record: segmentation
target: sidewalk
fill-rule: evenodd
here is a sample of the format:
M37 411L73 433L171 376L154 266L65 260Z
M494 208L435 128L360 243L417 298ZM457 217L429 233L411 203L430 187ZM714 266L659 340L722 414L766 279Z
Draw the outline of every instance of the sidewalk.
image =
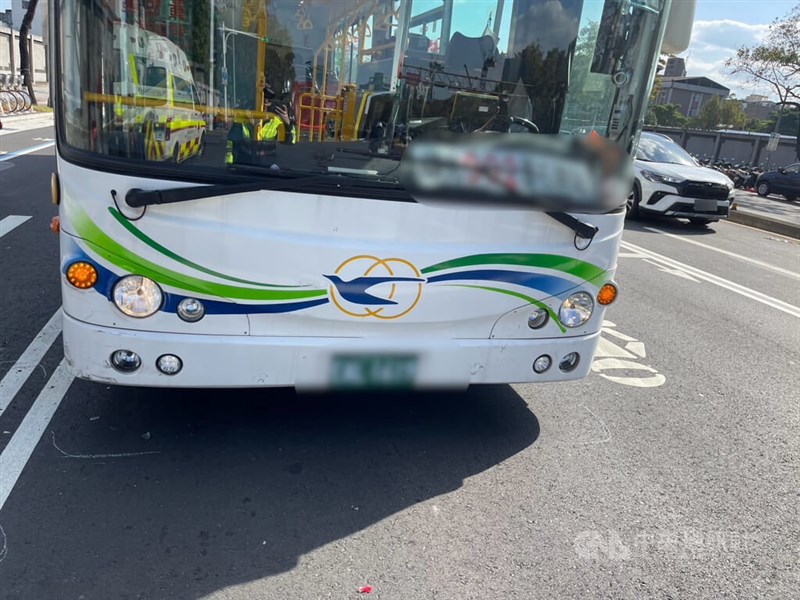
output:
M753 192L737 191L734 209L730 214L729 220L793 238L800 239L800 203L787 201L783 196L771 195L765 198L760 196Z
M0 114L4 130L7 125L17 121L23 121L33 116L38 116L49 113L30 110L23 112L19 112L8 114ZM39 108L46 108L49 100L49 85L45 83L43 84L34 84L33 88Z

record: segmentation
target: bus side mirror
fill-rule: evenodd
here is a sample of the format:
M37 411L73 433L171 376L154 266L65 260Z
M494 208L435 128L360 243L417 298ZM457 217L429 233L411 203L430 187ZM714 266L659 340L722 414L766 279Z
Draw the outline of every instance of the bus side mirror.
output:
M689 46L691 40L692 28L694 21L696 5L696 0L683 0L679 2L673 1L669 13L661 47L661 54L678 54L686 50Z

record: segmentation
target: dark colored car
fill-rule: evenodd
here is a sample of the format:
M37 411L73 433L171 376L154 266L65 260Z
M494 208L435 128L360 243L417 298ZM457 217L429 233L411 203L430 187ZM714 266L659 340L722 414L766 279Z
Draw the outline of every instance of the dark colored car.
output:
M800 163L795 163L775 171L765 172L759 176L756 182L756 189L758 194L765 197L771 194L779 194L784 196L790 201L794 201L800 199Z

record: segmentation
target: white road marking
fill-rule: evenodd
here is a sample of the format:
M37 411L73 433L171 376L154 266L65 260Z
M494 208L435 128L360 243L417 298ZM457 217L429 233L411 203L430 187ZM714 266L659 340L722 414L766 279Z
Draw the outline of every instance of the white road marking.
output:
M632 244L623 240L620 244L628 249L646 254L651 259L668 267L679 269L697 278L708 282L771 307L795 317L800 318L800 307L782 301L762 293L688 265Z
M656 267L661 271L689 280L695 283L699 282L698 280L687 273L679 269L674 269L666 267L644 257L643 261Z
M626 344L625 349L635 354L641 358L646 358L646 352L644 343L639 341L632 341Z
M0 238L32 218L31 216L10 215L0 220Z
M35 146L12 152L0 157L0 162L11 160L15 158L49 148L55 145L54 141L46 142Z
M0 511L2 509L25 466L74 379L73 375L68 372L65 365L65 359L62 360L26 415L7 446L0 455Z
M61 309L58 309L53 315L6 374L0 382L0 416L4 412L34 370L39 364L61 331L62 325Z
M616 325L612 322L604 320L601 333L611 335L627 343L624 349L601 335L592 365L591 370L609 381L628 386L649 388L662 386L666 381L666 377L650 366L635 361L646 356L645 345L634 338L615 330ZM618 375L610 375L602 371L621 371L625 372L636 371L644 371L650 374L646 376Z
M737 253L717 248L689 238L665 232L655 228L649 227L644 227L644 229L710 250L732 257L737 259L781 274L795 279L800 280L800 273L781 268Z

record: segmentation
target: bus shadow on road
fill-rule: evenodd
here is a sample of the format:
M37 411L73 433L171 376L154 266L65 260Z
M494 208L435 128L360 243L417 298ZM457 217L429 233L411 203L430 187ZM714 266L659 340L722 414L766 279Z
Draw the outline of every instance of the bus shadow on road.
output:
M10 499L3 522L10 540L25 538L33 543L14 549L15 560L5 561L5 586L27 597L54 597L40 582L58 582L58 597L76 597L91 587L100 597L120 597L123 590L132 596L200 598L218 590L293 570L302 555L357 533L399 512L411 509L433 511L425 502L460 488L466 478L479 474L534 444L540 432L538 419L511 386L478 387L462 393L380 394L299 396L288 390L194 390L180 391L116 388L76 381L30 468L26 487ZM349 590L361 584L360 574L347 575L342 568L341 583ZM380 553L391 556L393 541L387 540ZM29 499L48 499L44 505Z

